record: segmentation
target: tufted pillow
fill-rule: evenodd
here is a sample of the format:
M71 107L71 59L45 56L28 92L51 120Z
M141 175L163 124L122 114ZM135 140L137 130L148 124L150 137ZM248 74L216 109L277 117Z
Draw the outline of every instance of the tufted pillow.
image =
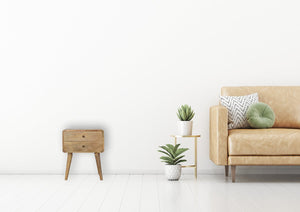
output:
M246 113L247 111L249 106L253 104L258 102L258 93L248 95L244 96L220 96L220 104L224 106L228 109L228 129L249 128L250 126L246 118Z
M275 119L275 115L271 107L268 105L264 103L260 102L261 103L256 103L251 105L248 109L247 113L246 114L247 120L249 124L252 128L270 128L274 125Z

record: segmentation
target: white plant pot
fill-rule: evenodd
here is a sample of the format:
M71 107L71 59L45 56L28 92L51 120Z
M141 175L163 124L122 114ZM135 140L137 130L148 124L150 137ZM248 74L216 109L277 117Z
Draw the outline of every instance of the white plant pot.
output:
M167 179L171 181L175 181L179 180L179 179L181 176L181 165L179 164L177 165L165 165L165 175Z
M193 123L192 121L178 121L178 131L179 135L184 136L188 136L192 135L192 131Z

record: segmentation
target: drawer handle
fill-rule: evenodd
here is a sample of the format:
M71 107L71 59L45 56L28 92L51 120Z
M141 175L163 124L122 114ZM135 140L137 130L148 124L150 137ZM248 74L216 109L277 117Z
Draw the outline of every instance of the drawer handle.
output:
M85 138L85 135L82 135L82 138Z
M85 148L85 145L82 145L83 148Z

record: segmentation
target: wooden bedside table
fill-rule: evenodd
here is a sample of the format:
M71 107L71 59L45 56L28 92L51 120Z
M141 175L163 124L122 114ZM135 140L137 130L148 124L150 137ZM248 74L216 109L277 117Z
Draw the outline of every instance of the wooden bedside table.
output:
M69 179L68 178L73 153L94 153L97 165L98 173L100 177L100 180L103 180L102 172L101 168L100 153L104 151L104 131L102 130L71 130L65 129L67 130L63 130L63 152L69 153L68 154L65 176L65 180Z

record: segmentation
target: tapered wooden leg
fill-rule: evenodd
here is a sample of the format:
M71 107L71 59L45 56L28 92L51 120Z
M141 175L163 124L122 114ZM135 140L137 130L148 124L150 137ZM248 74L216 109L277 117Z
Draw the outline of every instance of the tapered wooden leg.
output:
M235 181L236 167L235 165L231 165L231 170L232 180L233 184Z
M228 165L225 165L225 176L228 177L228 173L229 169Z
M195 154L195 162L194 165L195 163L195 168L194 173L195 171L194 175L195 173L195 179L197 179L197 137L195 137L194 146L195 144L195 150L194 148Z
M98 173L100 177L100 180L103 180L103 178L101 166L100 153L95 153L95 157L97 165Z
M67 162L65 174L65 180L69 179L68 178L70 167L72 159L72 153L68 153Z

